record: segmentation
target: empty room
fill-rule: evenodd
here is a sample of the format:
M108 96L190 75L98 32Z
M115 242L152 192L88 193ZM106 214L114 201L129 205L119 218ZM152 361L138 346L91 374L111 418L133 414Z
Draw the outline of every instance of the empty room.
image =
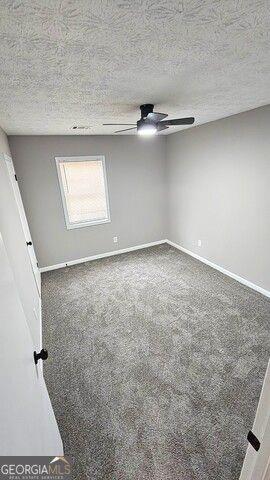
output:
M268 0L0 0L0 314L1 324L0 347L0 479L23 480L270 480L270 87L270 12Z

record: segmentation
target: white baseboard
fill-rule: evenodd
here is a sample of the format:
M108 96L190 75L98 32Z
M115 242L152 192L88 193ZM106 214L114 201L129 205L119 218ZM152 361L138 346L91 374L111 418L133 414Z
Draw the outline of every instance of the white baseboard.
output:
M90 261L103 258L121 254L142 249L162 244L167 242L165 239L161 240L144 244L134 246L126 248L95 255L65 262L50 266L40 268L40 273L44 272L62 268L73 265Z
M206 264L211 267L232 278L250 288L260 293L269 298L270 298L270 291L267 290L241 277L236 274L231 272L216 264L208 260L189 250L167 239L166 243L187 254Z
M91 256L69 261L50 266L40 268L40 273L44 272L62 268L69 266L94 260L108 257L125 253L142 249L157 245L166 243L187 254L206 264L211 267L232 278L250 288L260 293L269 298L270 298L270 291L267 290L241 277L210 261L187 249L167 239L162 240L134 246Z

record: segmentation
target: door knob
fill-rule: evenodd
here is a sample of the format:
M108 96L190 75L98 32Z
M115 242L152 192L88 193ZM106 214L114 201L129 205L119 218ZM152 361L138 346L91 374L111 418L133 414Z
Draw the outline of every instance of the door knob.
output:
M27 241L29 242L26 242L27 246L32 246L32 242L31 241Z
M38 354L35 350L34 353L34 358L35 364L37 364L39 359L46 360L48 357L48 351L44 349L42 349Z

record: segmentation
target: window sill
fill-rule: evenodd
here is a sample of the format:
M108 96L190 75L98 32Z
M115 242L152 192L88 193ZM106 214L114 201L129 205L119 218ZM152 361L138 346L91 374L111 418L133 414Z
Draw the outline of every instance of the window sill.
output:
M66 224L66 228L69 230L72 229L88 227L93 226L105 224L111 222L111 219L107 219L103 220L98 220L94 221L77 223L71 224Z

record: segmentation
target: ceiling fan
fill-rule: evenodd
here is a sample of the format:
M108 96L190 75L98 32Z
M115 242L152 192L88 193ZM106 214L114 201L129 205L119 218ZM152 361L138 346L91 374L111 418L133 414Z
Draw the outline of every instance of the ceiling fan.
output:
M153 112L154 106L153 104L145 104L140 106L141 114L141 118L135 123L122 124L114 123L106 123L102 125L119 125L126 126L135 125L130 128L118 130L114 133L120 133L125 131L137 129L137 134L144 136L150 136L155 134L161 131L169 128L169 126L184 125L188 125L193 124L195 120L194 117L190 117L168 120L164 120L168 115L163 113Z

